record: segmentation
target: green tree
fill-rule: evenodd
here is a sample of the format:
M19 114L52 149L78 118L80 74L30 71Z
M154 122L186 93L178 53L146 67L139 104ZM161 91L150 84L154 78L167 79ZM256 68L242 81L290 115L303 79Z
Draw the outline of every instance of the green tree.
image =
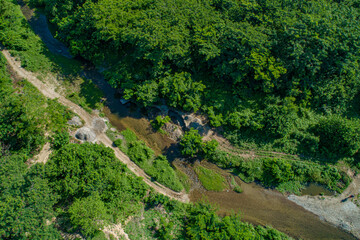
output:
M60 131L62 132L57 132L53 137L52 146L54 149L58 149L64 146L69 143L70 137L69 133L66 131Z
M194 157L199 153L201 153L203 144L202 138L198 131L192 128L190 130L185 133L180 142L180 144L182 148L182 154L186 156L189 156Z
M85 235L90 236L94 235L98 231L107 224L108 224L112 217L106 212L108 211L104 203L98 194L94 194L89 196L85 198L75 200L73 204L70 206L69 211L70 217L72 224L76 227L80 227Z
M321 150L324 154L332 154L339 155L352 156L357 153L360 147L360 124L358 120L352 120L335 115L330 116L321 118L317 124L313 127L313 131L315 135L319 137L319 146Z

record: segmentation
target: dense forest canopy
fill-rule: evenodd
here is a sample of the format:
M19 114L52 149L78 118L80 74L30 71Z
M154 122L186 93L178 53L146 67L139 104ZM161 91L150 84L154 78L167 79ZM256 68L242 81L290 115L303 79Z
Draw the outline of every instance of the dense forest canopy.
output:
M358 28L359 0L340 1L324 0L317 1L263 0L183 0L139 0L135 1L101 0L62 1L58 0L29 0L33 4L44 7L50 19L58 28L58 37L68 44L72 52L106 68L105 75L113 86L124 90L125 98L133 98L146 107L165 99L168 105L190 111L201 110L207 114L213 127L224 126L230 139L242 146L262 145L292 153L321 154L328 157L339 156L354 156L360 144L350 144L347 139L358 139L360 129L351 127L357 125L359 85L359 40L360 32ZM355 122L347 126L351 136L340 136L339 141L345 144L345 150L328 146L322 138L333 130L322 128L324 132L314 131L320 120L324 122L329 115L334 115L342 121ZM264 131L267 139L261 136Z

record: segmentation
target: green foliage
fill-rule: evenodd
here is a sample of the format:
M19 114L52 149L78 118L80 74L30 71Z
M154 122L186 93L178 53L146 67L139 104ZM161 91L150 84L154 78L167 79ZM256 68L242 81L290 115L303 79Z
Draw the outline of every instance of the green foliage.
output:
M248 223L241 222L239 215L232 215L222 218L218 216L213 208L207 205L203 204L196 204L191 206L188 212L186 223L186 237L190 239L260 239L291 239L284 234L277 231L275 229L259 227L255 227Z
M16 88L13 88L13 84L6 69L7 62L1 54L0 57L0 142L8 146L11 151L18 151L21 149L24 153L31 154L38 149L45 141L44 134L45 130L50 131L55 131L65 129L67 120L71 118L71 114L69 110L58 103L54 100L49 100L42 96L36 88L26 81L21 81L16 84Z
M214 153L218 145L218 141L212 140L207 142L203 142L201 135L197 132L199 131L192 128L190 130L185 133L180 142L180 144L182 148L182 154L185 156L195 157L196 156L209 156Z
M159 194L150 192L149 196L145 201L145 207L144 212L142 212L133 217L130 222L126 225L125 230L128 234L131 239L165 239L163 240L172 239L184 239L183 233L184 225L184 219L186 215L187 205L174 200L170 200L169 198Z
M224 177L218 173L217 173L213 170L205 168L199 165L194 168L194 169L200 181L204 187L206 189L210 191L223 191L226 187L226 181Z
M64 146L69 143L70 137L69 133L67 131L63 131L61 132L56 132L54 136L53 137L52 142L52 146L54 149L58 149Z
M239 186L235 180L235 179L232 175L231 177L231 185L233 189L235 192L239 193L243 192L243 191L240 186Z
M242 146L250 143L260 148L317 156L319 140L309 127L318 124L319 116L333 114L359 116L355 109L360 88L359 75L360 46L352 44L360 39L360 33L357 28L360 11L356 0L342 1L321 0L306 2L302 1L258 0L241 2L235 0L221 1L174 1L164 0L153 2L146 0L127 1L101 0L62 1L58 0L30 0L31 3L44 7L50 19L58 28L57 36L69 45L72 53L107 67L106 77L113 86L124 89L125 98L133 98L146 107L166 99L168 105L190 111L204 110L208 115L210 124L215 127L223 126L232 140ZM1 38L15 49L28 45L14 41L23 31L11 30ZM340 146L331 151L321 142L320 150L328 158L340 153L352 156L356 147L342 150ZM4 10L6 19L1 26L6 27L10 20L21 21L14 17L19 11ZM307 115L316 113L317 117L311 120ZM195 154L189 149L190 156ZM7 9L8 3L2 9Z
M76 227L81 227L85 235L90 236L95 234L100 229L105 225L109 223L110 217L107 212L108 211L106 207L97 192L95 195L91 195L85 198L75 200L68 210L72 224Z
M0 156L0 238L5 239L59 239L61 234L55 229L54 224L51 220L55 215L53 208L53 204L57 201L57 196L49 186L47 180L43 178L44 174L44 169L42 164L36 165L29 169L24 162L24 156L15 154L8 156Z
M179 179L179 180L184 187L187 193L189 193L192 183L192 182L188 176L188 175L181 171L182 170L176 169L175 171L177 176Z
M128 129L121 132L125 139L125 147L122 147L122 149L129 157L133 161L141 168L150 176L156 181L176 191L182 191L183 187L178 177L168 161L165 156L161 155L156 157L153 150L147 146L143 141L137 140L135 133Z
M168 100L168 104L173 107L182 108L187 111L195 111L195 112L199 109L200 105L200 94L204 90L205 86L200 82L195 82L191 79L191 75L188 73L181 72L183 73L174 74L173 76L168 76L164 78L160 79L161 93L164 98Z
M102 99L104 95L102 91L89 79L80 79L81 83L79 85L80 90L76 90L70 89L70 93L67 96L67 98L84 108L87 112L92 113L90 112L94 109L102 109L103 105L101 103L101 99Z
M168 116L163 117L159 115L159 116L156 117L155 120L151 120L151 122L150 122L153 128L157 131L161 131L161 128L167 123L171 121L170 117Z
M25 18L22 13L19 6L14 1L4 0L0 0L0 41L4 46L10 50L12 54L20 58L22 66L32 71L39 71L51 68L51 64L47 57L42 53L46 52L44 45L41 41L39 37L31 30L27 23Z
M119 147L120 148L123 144L123 140L121 139L116 139L114 142L115 146Z
M326 118L321 118L318 123L314 126L313 130L315 134L320 139L319 144L320 149L324 154L329 155L333 154L337 155L348 156L352 156L357 153L360 147L360 124L359 120L351 120L335 115L333 115Z
M211 156L210 160L221 167L228 168L233 168L244 181L251 182L256 180L269 187L276 187L278 190L299 193L306 183L313 182L323 185L334 191L341 192L347 187L350 182L350 178L346 173L341 171L336 167L329 164L325 165L305 161L280 159L274 158L258 158L251 160L245 160L241 158L218 150L216 153Z
M127 144L130 144L136 142L138 139L135 133L129 129L125 129L125 130L120 133L124 136L124 137L126 141Z
M190 156L193 157L197 155L202 149L203 142L201 137L197 130L191 128L191 129L184 134L181 140L180 144L182 148L182 154L186 156Z
M207 110L208 118L209 116L210 125L214 127L220 127L224 122L223 115L221 113L217 115L216 115L214 111L213 106L210 107L205 110Z
M46 165L46 175L49 180L50 185L61 197L61 203L65 204L76 199L84 199L94 194L98 194L108 210L114 221L116 221L120 218L124 218L137 211L139 207L139 203L146 193L147 187L139 178L134 177L122 163L117 160L112 150L102 145L90 144L87 143L83 144L69 144L62 147L53 154Z

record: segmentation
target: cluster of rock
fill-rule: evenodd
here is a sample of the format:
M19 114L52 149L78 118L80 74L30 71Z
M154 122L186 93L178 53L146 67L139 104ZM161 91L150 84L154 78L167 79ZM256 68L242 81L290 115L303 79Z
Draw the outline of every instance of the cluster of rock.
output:
M161 128L169 134L169 137L176 141L180 139L185 131L192 128L198 130L200 135L204 136L208 133L209 129L203 122L200 118L197 117L192 114L187 114L180 111L169 110L169 108L165 105L156 105L150 113L149 116L150 118L154 118L158 115L165 116L170 116L172 122L167 123Z
M78 116L74 116L72 119L67 122L68 124L68 125L76 127L81 127L83 125L81 120Z
M76 131L75 136L76 138L82 141L93 142L96 140L96 135L93 130L87 127L82 127Z
M71 120L68 121L69 126L80 127L75 133L75 138L81 141L91 142L95 142L96 140L97 134L101 134L107 130L107 126L104 119L100 118L97 118L93 119L91 127L81 127L83 124L81 120L78 116L74 116Z

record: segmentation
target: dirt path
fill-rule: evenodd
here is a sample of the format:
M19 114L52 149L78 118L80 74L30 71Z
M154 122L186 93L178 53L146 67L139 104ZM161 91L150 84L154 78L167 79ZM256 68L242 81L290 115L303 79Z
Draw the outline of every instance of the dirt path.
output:
M109 226L107 226L102 230L108 239L114 239L119 240L121 239L130 240L129 236L128 235L124 230L121 223L118 224Z
M34 74L22 68L20 62L15 61L15 60L6 49L1 51L7 60L10 67L21 77L27 80L31 83L45 96L51 99L57 99L58 102L67 107L79 116L85 122L84 126L91 128L92 124L94 118L98 118L98 116L92 115L88 113L82 108L59 94L60 93L55 92L55 87L49 84L44 83L34 76ZM97 134L97 141L103 143L104 145L113 149L117 158L121 161L136 175L143 178L144 182L154 189L158 192L167 196L173 199L183 202L189 202L189 198L183 189L183 191L179 193L167 188L160 184L156 182L151 181L151 178L140 168L133 162L122 152L117 148L113 147L113 142L103 133Z
M360 200L357 196L360 194L360 174L354 178L352 182L346 190L340 195L336 197L328 196L320 197L322 196L300 196L290 195L288 199L303 207L307 210L312 212L317 215L322 219L335 225L351 233L355 236L360 239L360 208L352 201L348 197L354 194L354 198Z
M50 143L46 143L43 147L39 154L38 154L32 158L27 161L27 163L29 167L34 164L37 163L41 163L45 164L49 158L49 157L52 152L51 148Z

